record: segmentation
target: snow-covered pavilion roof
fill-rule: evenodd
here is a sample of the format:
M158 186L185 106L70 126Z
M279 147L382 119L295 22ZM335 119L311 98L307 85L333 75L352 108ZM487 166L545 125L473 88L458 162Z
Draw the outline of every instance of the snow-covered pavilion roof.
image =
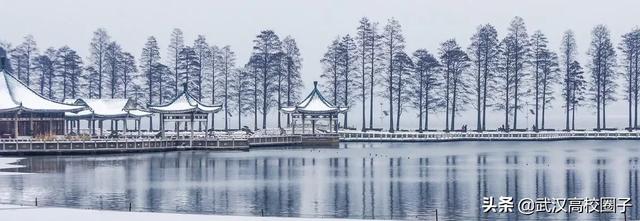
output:
M83 105L88 107L90 109L75 113L67 113L66 117L79 118L95 117L98 118L108 118L112 119L116 118L139 117L143 117L151 115L151 113L144 111L138 110L134 101L130 99L67 99L64 103L72 103L78 105Z
M188 92L185 84L184 89L182 93L176 97L173 101L165 105L159 106L149 106L148 109L153 112L162 113L183 113L198 112L215 113L222 109L222 105L206 105L202 103L197 99L196 99Z
M67 104L53 101L42 96L32 90L13 76L5 71L0 71L0 112L22 110L36 112L77 112L85 109L85 107L72 104Z
M294 113L319 114L324 114L339 113L348 110L347 108L336 107L326 99L322 95L319 90L317 86L317 81L314 81L314 88L309 95L295 106L293 107L287 107L281 108L281 111L285 113Z

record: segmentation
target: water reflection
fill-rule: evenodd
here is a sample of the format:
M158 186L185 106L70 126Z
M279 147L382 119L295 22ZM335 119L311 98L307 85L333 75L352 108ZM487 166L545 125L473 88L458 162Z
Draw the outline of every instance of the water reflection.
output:
M435 220L436 212L439 220L546 220L550 219L571 220L609 220L622 218L621 214L541 213L530 215L483 213L481 207L482 198L486 196L511 196L516 199L546 197L631 197L632 203L639 202L638 171L640 155L635 141L576 141L570 142L519 143L513 142L485 143L470 142L448 143L382 143L374 144L352 143L342 144L341 149L275 149L244 152L213 152L193 151L139 154L135 155L30 157L22 161L26 168L10 170L36 173L28 175L0 176L0 203L32 204L37 196L40 205L123 210L131 204L134 210L150 211L304 217L339 217L377 219L420 219ZM627 210L627 219L640 218L638 206Z

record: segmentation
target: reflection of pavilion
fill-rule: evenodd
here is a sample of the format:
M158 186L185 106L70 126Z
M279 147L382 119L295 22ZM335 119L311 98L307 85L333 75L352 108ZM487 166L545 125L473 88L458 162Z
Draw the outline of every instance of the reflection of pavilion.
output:
M291 130L293 134L304 134L308 133L315 134L317 127L316 123L319 121L328 121L328 125L324 125L327 133L333 132L337 133L338 114L347 111L347 108L336 107L323 97L317 87L317 81L314 81L314 88L309 95L295 106L282 108L280 111L286 114L290 114L292 117ZM307 132L306 121L311 120L311 131ZM299 122L301 123L302 131L296 131Z
M191 95L188 91L187 85L183 84L183 92L176 97L173 101L165 105L159 106L149 106L148 109L153 112L160 113L160 125L162 136L165 136L165 122L174 122L174 128L178 137L179 135L181 125L184 125L185 131L189 124L192 138L193 136L195 123L197 122L199 131L202 131L202 122L205 126L205 131L208 131L208 115L213 114L221 110L221 105L205 105Z

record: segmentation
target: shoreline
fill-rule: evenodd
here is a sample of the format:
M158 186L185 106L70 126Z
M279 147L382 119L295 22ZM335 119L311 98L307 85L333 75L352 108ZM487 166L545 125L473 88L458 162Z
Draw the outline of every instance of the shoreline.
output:
M247 216L221 215L194 214L176 213L148 212L139 212L135 211L131 212L123 211L101 210L69 208L47 207L41 207L23 206L7 204L0 204L0 217L6 218L6 220L37 220L60 221L79 221L92 220L96 221L119 220L160 221L172 221L176 220L191 221L208 221L212 220L225 221L312 221L335 221L356 220L345 218L313 218L291 217L269 217Z
M6 172L7 169L13 169L26 167L23 165L15 164L19 161L23 159L23 158L10 157L6 157L0 156L0 176L7 175L22 175L27 174L29 173L11 172Z
M640 140L640 131L628 131L624 130L608 131L513 131L509 132L493 131L478 132L470 131L465 132L455 131L450 132L436 131L417 132L411 131L399 131L394 133L378 131L369 131L365 132L350 130L344 130L335 135L320 134L312 135L308 134L283 136L279 135L265 135L248 138L242 141L236 140L226 143L222 141L178 140L154 140L136 139L88 141L64 141L0 140L0 156L54 155L88 155L104 154L176 151L186 150L235 151L241 152L270 147L286 147L297 146L301 148L338 147L339 143L344 142L421 142L425 143L438 142L503 142L507 141L542 142L581 140ZM245 145L236 146L236 141ZM215 146L209 149L208 144Z
M535 132L531 131L515 132L499 132L495 131L485 132L475 132L471 131L465 132L440 132L398 132L393 133L385 132L374 132L370 131L366 132L356 131L340 131L340 142L447 142L470 141L481 141L485 142L498 141L554 141L577 140L640 140L640 131L545 131Z

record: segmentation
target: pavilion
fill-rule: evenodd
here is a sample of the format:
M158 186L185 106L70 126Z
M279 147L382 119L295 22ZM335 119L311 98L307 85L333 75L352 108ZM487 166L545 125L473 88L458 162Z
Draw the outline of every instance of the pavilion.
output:
M283 107L280 111L286 114L290 114L292 117L291 129L293 134L306 134L306 120L311 120L311 134L316 134L316 121L328 121L328 125L327 132L331 133L333 132L337 133L338 129L338 114L346 111L349 109L335 106L322 96L317 86L317 81L314 81L314 88L309 95L295 106L291 107ZM301 121L302 127L302 133L296 133L296 127L299 121Z
M165 137L165 122L174 122L174 126L177 136L179 136L181 126L184 122L185 130L189 124L190 126L191 138L194 134L194 126L196 122L199 124L198 130L202 130L202 123L205 123L205 131L208 131L208 114L212 115L222 109L222 105L207 105L202 103L188 92L187 84L183 84L183 92L176 97L173 101L165 105L157 106L149 106L148 110L152 112L160 114L160 125L161 135Z
M54 135L64 135L66 130L64 120L65 112L76 112L84 110L85 107L76 105L60 103L43 97L21 82L16 78L0 68L0 137L5 138L11 137L16 138L23 136Z
M90 129L91 134L95 136L96 120L100 129L100 136L103 136L103 121L108 120L115 123L115 130L118 131L120 121L123 121L124 127L123 129L125 136L128 129L127 120L134 120L135 128L140 136L140 121L142 117L150 117L152 114L148 112L140 110L136 102L131 99L68 99L64 101L67 103L85 106L89 108L77 113L66 113L65 116L72 132L74 127L77 134L80 134L80 120L86 120Z

